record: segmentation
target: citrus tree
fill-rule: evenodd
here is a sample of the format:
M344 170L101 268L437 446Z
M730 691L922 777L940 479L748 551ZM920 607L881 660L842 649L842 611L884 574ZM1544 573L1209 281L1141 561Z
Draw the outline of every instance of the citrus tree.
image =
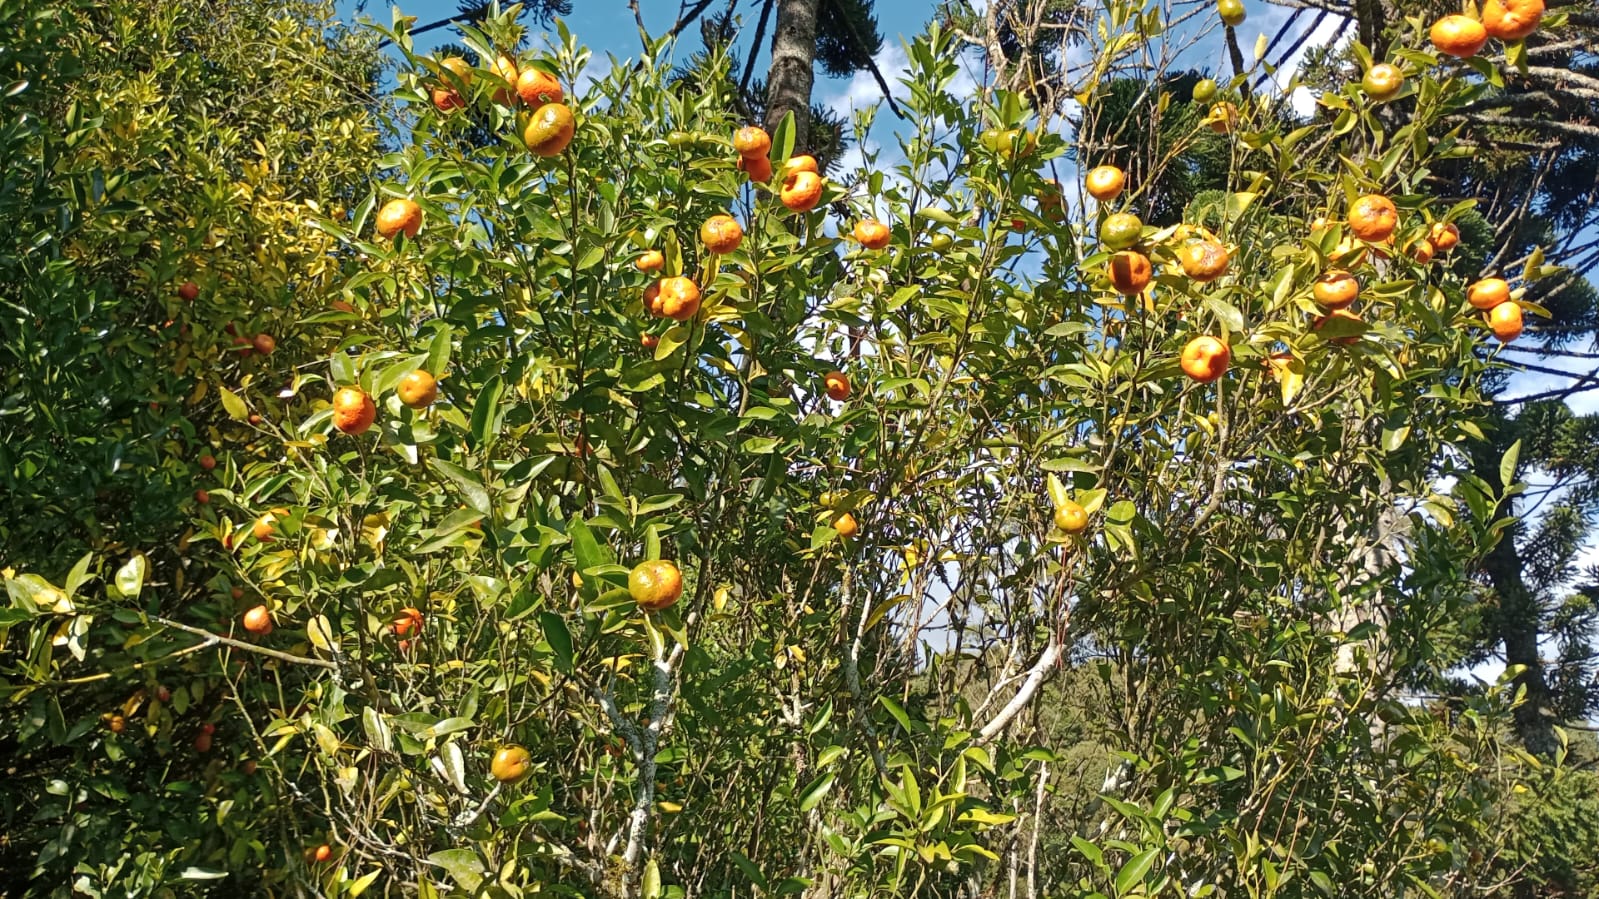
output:
M221 502L210 495L230 470L264 452L268 405L236 420L228 414L242 389L279 390L308 359L324 359L337 336L301 327L303 317L326 310L329 286L344 281L337 244L305 223L364 193L378 141L372 118L375 39L337 26L329 5L291 1L202 8L192 3L0 3L4 183L0 188L0 508L0 560L11 601L0 615L0 671L4 695L0 739L9 758L0 882L138 896L186 870L221 870L265 851L251 846L259 814L248 802L223 827L201 798L242 777L195 748L203 720L226 700L222 660L190 650L164 659L171 645L145 645L137 615L170 616L213 629L233 617L233 587L214 544L191 540ZM98 597L104 583L122 599L120 611Z
M348 218L310 211L311 266L342 274L298 289L292 329L307 364L236 373L214 388L229 434L256 434L213 469L183 564L94 555L70 573L9 576L11 641L33 641L8 675L37 704L97 677L148 679L111 728L85 711L21 736L97 770L145 758L152 791L183 783L184 823L210 825L207 849L151 835L151 851L196 865L184 873L348 894L865 895L1382 895L1471 891L1500 838L1493 828L1521 757L1499 744L1511 696L1497 690L1439 707L1413 701L1455 658L1436 637L1468 601L1467 567L1506 525L1493 514L1514 479L1481 480L1458 445L1472 438L1486 340L1513 340L1522 311L1507 283L1466 284L1440 266L1466 208L1437 205L1418 189L1431 162L1459 152L1438 120L1473 97L1454 60L1425 47L1420 19L1390 56L1401 85L1328 94L1331 127L1294 126L1230 82L1190 126L1226 140L1226 189L1164 228L1142 224L1143 192L1161 173L1067 169L1068 137L1015 90L960 92L954 38L937 27L910 45L901 160L828 182L795 147L791 120L769 133L738 120L728 74L673 88L668 42L589 81L587 52L562 27L548 54L523 55L515 7L461 31L478 64L415 55L403 16L381 32L399 50L397 145ZM1082 108L1091 115L1164 39L1162 10L1117 0L1104 8ZM1050 728L1060 670L1090 675L1101 705L1083 719L1111 770L1068 819L1052 797L1084 778ZM1415 101L1409 121L1391 129L1372 110L1400 94Z

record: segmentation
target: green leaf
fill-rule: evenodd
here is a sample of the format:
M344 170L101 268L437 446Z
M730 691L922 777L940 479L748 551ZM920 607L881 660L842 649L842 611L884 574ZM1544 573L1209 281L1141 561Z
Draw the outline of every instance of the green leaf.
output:
M452 343L452 329L441 320L437 319L429 323L436 330L429 346L426 366L428 371L436 376L443 372L449 360Z
M364 893L376 880L382 874L382 869L378 868L364 875L352 882L346 890L346 894L354 899Z
M90 577L88 568L93 558L93 553L86 553L74 566L66 577L63 588L69 597L75 596L78 590Z
M381 751L389 751L391 744L391 732L378 711L369 706L363 709L362 718L363 726L369 742L373 747Z
M563 672L570 672L573 667L574 650L572 636L562 617L554 612L546 610L540 613L539 617L546 641L550 644L555 660L557 668Z
M613 559L609 551L601 547L588 526L580 516L574 515L568 524L568 534L573 546L576 564L579 572L586 572L599 566L612 564Z
M1506 452L1501 461L1499 472L1502 485L1507 489L1515 483L1521 445L1519 438Z
M1134 856L1125 863L1117 874L1115 881L1117 895L1125 895L1136 885L1141 883L1153 864L1159 851L1156 847L1142 851Z
M249 417L249 412L247 406L241 398L226 387L218 385L218 391L224 409L231 418L236 421L246 421Z
M432 853L427 860L432 864L443 869L460 888L469 892L476 891L482 882L484 868L476 853L467 849L452 849Z
M449 717L437 722L421 734L424 738L437 738L468 730L475 726L475 722L471 718L461 717Z
M754 863L748 857L737 851L732 851L729 855L734 864L746 875L754 885L764 892L768 887L768 880Z
M787 161L793 153L796 137L796 128L793 112L789 111L780 122L771 138L770 158L780 161Z
M142 589L146 572L147 563L143 554L136 554L131 558L120 568L115 576L115 585L120 594L127 598L136 598Z
M472 448L481 448L487 445L490 439L498 434L501 418L496 414L503 389L503 380L497 373L482 385L474 404L469 429Z
M1244 320L1242 312L1233 305L1213 296L1207 296L1202 304L1203 308L1211 312L1228 333L1237 333L1244 330Z
M1075 834L1069 839L1073 846L1086 858L1097 867L1102 867L1104 863L1102 850L1096 845Z
M827 772L813 780L799 795L799 808L801 812L807 812L813 809L825 796L835 782L835 773Z
M437 471L443 475L459 489L462 497L470 507L485 516L492 516L492 505L489 495L480 478L474 473L470 472L455 464L439 458L431 458L428 463Z

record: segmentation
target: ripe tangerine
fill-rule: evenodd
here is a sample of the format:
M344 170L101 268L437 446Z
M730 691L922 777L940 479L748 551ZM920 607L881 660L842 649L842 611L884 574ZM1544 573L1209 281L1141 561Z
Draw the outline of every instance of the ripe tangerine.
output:
M629 593L641 609L648 611L660 611L673 605L682 597L683 587L681 572L675 564L666 560L652 560L639 563L630 571L628 581Z
M867 249L878 250L885 248L892 240L892 231L888 226L874 219L866 219L856 223L852 232L854 239Z
M420 409L428 407L436 401L438 396L438 388L437 381L430 372L417 368L403 376L396 388L397 396L403 404L412 409Z
M551 102L542 106L528 119L522 135L525 143L535 155L546 158L558 155L566 149L575 135L575 120L571 109L560 102Z
M333 424L341 432L351 435L359 435L368 430L375 420L377 410L372 398L358 387L348 386L335 391L332 399L333 413Z
M265 605L258 605L246 611L243 617L243 625L245 630L253 634L263 636L271 633L273 629L273 624L270 612Z
M851 381L844 373L835 370L826 374L823 380L825 393L831 399L837 401L844 401L850 396L852 389Z
M780 191L780 200L785 207L794 212L808 212L818 204L822 196L823 182L817 173L801 171L785 178Z
M1429 37L1434 46L1442 53L1459 58L1468 58L1476 55L1487 42L1488 33L1483 24L1467 16L1459 14L1453 14L1442 17L1431 26Z
M730 215L717 215L705 220L700 229L700 239L708 251L714 254L723 255L731 253L740 246L743 236L743 230L737 221Z
M1211 383L1223 376L1230 362L1231 352L1227 344L1214 336L1200 336L1189 341L1182 350L1180 360L1181 368L1188 377L1200 383Z
M419 205L408 198L399 198L388 201L381 208L376 218L376 230L379 236L388 239L403 231L407 238L415 238L419 231L422 220L422 213Z

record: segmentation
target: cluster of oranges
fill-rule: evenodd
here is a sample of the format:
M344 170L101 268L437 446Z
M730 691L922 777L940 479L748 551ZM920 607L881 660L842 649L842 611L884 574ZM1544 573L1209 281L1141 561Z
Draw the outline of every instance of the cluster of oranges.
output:
M1106 264L1106 274L1113 290L1123 296L1139 296L1148 288L1154 277L1154 264L1141 248L1144 226L1140 218L1129 212L1117 212L1106 216L1099 229L1100 243L1113 252ZM1175 250L1175 260L1189 280L1203 284L1213 282L1226 274L1230 266L1230 253L1222 243L1200 229L1184 228L1178 231L1183 241ZM1225 342L1213 336L1204 335L1191 339L1181 351L1180 367L1193 381L1212 383L1224 374L1231 360L1231 351ZM1100 165L1090 170L1085 178L1085 190L1101 204L1110 204L1122 196L1126 183L1126 173L1114 165ZM1056 190L1051 182L1045 197L1053 196ZM1069 533L1077 532L1062 525L1061 529ZM1057 525L1061 522L1061 513L1057 509Z
M1439 52L1458 58L1470 58L1479 53L1491 37L1506 42L1523 40L1537 29L1545 11L1545 0L1486 0L1482 7L1480 18L1462 14L1445 15L1432 25L1429 34L1430 40Z

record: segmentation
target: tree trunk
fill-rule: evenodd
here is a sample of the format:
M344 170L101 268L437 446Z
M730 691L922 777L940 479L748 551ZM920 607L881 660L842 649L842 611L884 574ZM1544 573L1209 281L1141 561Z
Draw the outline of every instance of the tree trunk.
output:
M767 86L766 130L773 133L786 114L792 112L795 120L795 151L799 152L808 147L809 108L814 77L818 0L777 0L777 14Z
M1522 580L1522 563L1514 538L1520 527L1512 527L1506 531L1484 560L1484 566L1498 599L1499 607L1495 618L1507 665L1524 666L1524 670L1515 680L1516 686L1526 688L1525 702L1514 710L1516 730L1527 750L1542 757L1552 755L1558 746L1553 730L1553 719L1549 712L1549 692L1543 669L1539 646L1541 616L1535 598Z

